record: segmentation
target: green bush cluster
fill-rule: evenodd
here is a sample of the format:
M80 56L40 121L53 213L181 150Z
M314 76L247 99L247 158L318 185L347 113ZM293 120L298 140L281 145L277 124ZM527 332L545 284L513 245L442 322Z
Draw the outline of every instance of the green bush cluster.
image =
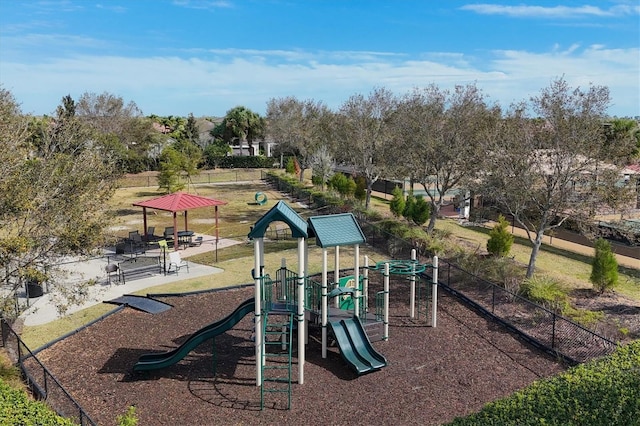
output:
M274 159L263 156L227 156L220 159L217 165L220 168L274 168Z
M523 390L503 399L488 404L479 412L468 417L455 419L450 425L454 426L515 425L530 425L597 426L602 425L617 426L640 425L640 342L637 341L619 349L613 354L607 357L577 366L558 376L536 382Z
M75 423L68 419L59 416L46 405L43 402L31 400L25 391L11 387L4 380L0 379L0 424L5 425L39 426L68 425L74 425Z
M335 173L331 178L328 183L330 188L331 188L340 194L344 198L348 198L353 196L356 190L357 186L356 182L352 177L344 175L343 173Z
M539 304L559 314L561 314L567 310L570 305L569 297L567 291L555 280L546 276L535 276L522 282L520 286L520 291L521 295L529 300Z
M514 236L507 231L509 224L503 215L499 215L497 224L489 231L489 239L486 246L488 252L497 256L506 256L510 251L514 241Z
M601 292L612 289L618 283L618 266L616 258L612 251L610 243L600 237L595 243L595 255L592 264L592 271L590 279L595 289Z

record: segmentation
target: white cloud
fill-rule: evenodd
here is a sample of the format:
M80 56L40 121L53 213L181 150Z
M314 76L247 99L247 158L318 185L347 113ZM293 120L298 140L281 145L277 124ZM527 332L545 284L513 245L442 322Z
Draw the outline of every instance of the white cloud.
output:
M575 7L565 6L555 6L551 7L523 5L511 6L496 4L468 4L459 8L462 10L466 10L485 15L503 15L513 17L554 18L572 18L589 16L594 17L613 17L617 16L639 14L640 12L640 6L626 5L620 4L607 9L588 5Z
M203 0L174 0L173 3L176 6L188 8L193 9L205 10L209 10L223 8L230 8L234 6L231 2L222 0L217 1Z
M235 105L244 105L263 114L269 98L293 95L303 99L311 98L322 101L332 108L337 108L353 93L368 93L375 87L383 86L400 95L414 87L434 83L443 88L451 88L457 84L476 83L490 99L506 107L512 102L523 100L537 94L554 79L563 76L572 86L601 85L610 87L614 104L610 113L616 115L639 115L640 99L638 77L640 52L638 48L626 49L608 49L604 46L594 45L584 48L574 45L567 48L557 47L546 53L510 50L490 52L489 57L473 58L457 53L438 52L426 53L418 57L370 52L340 52L216 50L200 57L184 58L174 56L139 58L85 55L30 64L15 61L3 62L0 82L22 102L24 112L51 113L65 94L77 98L83 93L108 91L138 104L145 114L174 115L222 115Z

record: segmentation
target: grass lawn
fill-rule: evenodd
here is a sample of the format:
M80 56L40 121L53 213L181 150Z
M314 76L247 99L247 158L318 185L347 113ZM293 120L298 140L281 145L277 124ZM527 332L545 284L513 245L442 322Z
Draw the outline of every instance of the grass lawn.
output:
M536 260L536 274L549 276L561 282L569 289L591 289L592 285L589 280L591 272L591 265L592 257L587 255L566 250L559 247L543 243ZM457 237L477 245L481 250L485 248L490 229L481 227L464 227L451 220L440 220L437 224L438 229L447 230ZM619 283L615 291L636 300L640 300L640 270L631 268L619 267ZM510 254L518 262L526 266L529 261L531 250L530 242L524 238L516 236Z

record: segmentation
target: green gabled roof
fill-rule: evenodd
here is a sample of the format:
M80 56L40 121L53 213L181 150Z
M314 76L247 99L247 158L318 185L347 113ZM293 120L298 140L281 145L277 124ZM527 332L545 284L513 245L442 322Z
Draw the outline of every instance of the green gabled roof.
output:
M338 214L312 217L308 219L311 229L311 233L315 234L316 238L316 245L324 248L327 247L362 244L366 241L365 237L354 216L350 213Z
M292 237L297 238L308 238L308 224L299 214L283 201L280 201L275 205L256 222L248 235L249 239L265 237L264 236L270 223L276 221L281 221L287 223L291 229Z

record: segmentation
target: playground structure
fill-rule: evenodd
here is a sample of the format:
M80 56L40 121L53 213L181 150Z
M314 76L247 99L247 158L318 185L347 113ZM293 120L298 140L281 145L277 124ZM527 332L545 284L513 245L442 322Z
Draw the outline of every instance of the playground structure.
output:
M264 205L267 203L268 199L266 194L262 192L256 192L254 198L255 201L257 205Z
M414 317L417 278L428 267L432 267L432 326L436 327L437 271L437 256L431 265L418 264L414 250L410 261L385 261L369 267L366 255L361 275L359 246L365 242L365 238L354 216L350 213L311 217L306 221L284 202L280 201L252 226L249 238L254 242L254 267L252 271L254 282L254 297L244 302L228 316L195 332L179 347L169 352L142 355L134 367L134 371L144 371L165 368L178 362L205 340L213 339L215 360L215 337L229 330L245 316L253 311L256 369L256 386L260 387L262 409L266 393L274 392L287 393L289 408L291 403L293 335L297 329L297 384L304 384L305 347L310 322L320 325L322 336L322 358L327 358L328 330L332 331L344 360L359 375L379 370L387 365L386 359L372 347L367 329L382 325L382 340L389 340L389 275L408 275L411 281L410 317ZM264 271L264 238L270 223L275 221L285 222L290 228L292 237L298 239L298 272L289 270L284 259L274 279ZM308 254L306 240L315 236L316 245L322 248L322 270L320 283L313 281L308 274ZM368 282L370 271L382 271L384 278L383 291L376 293L375 315L368 312L369 298ZM340 277L339 247L350 244L354 250L353 276ZM335 271L331 292L328 278L328 250L332 246L335 251ZM330 299L336 299L333 307L328 306Z

